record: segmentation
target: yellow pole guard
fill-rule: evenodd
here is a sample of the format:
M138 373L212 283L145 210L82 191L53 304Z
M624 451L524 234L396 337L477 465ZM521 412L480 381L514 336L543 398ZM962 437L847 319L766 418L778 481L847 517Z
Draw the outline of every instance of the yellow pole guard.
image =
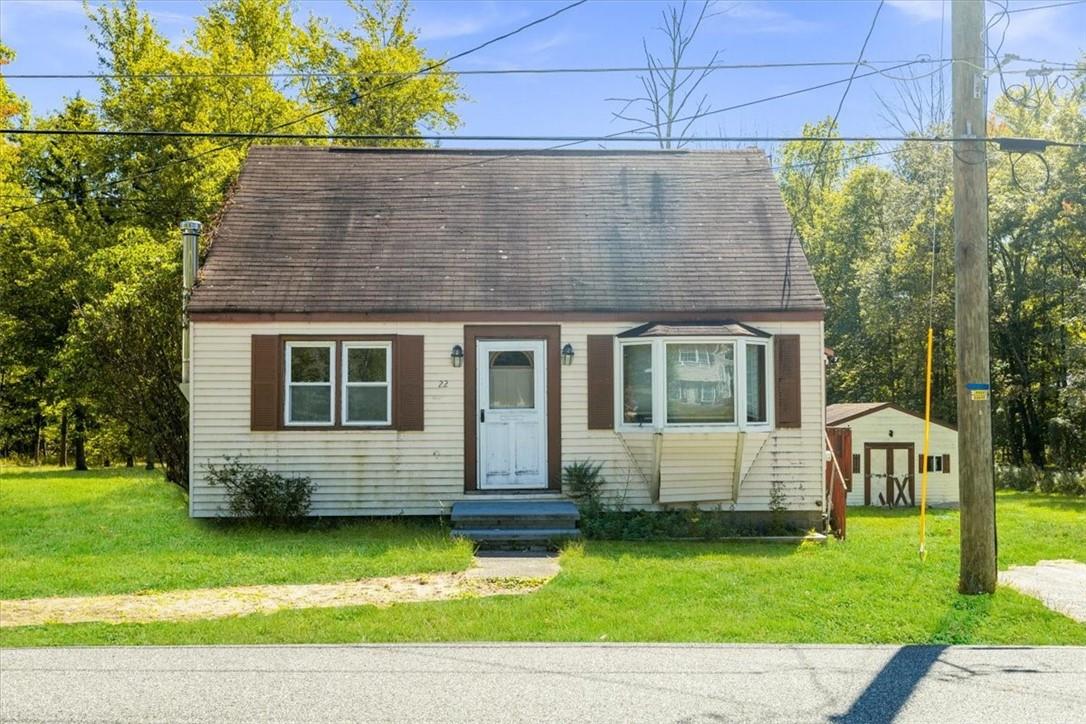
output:
M933 338L933 328L929 325L927 337L926 375L924 433L921 473L920 525L919 534L919 553L922 560L926 557L925 539L926 535L926 508L930 435Z

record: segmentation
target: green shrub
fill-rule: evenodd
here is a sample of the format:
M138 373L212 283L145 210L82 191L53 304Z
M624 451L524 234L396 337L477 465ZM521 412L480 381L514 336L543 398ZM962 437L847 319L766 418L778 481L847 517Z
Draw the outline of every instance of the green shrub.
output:
M602 490L606 482L601 473L603 464L586 460L572 463L566 466L563 471L563 486L571 497L585 505L596 505L600 503Z
M1041 468L1029 465L1020 467L1010 465L996 466L996 487L1013 489L1022 491L1086 496L1086 471L1047 471Z
M278 525L297 522L306 516L310 509L313 486L311 478L303 476L286 477L256 465L241 462L236 458L228 458L223 466L207 465L208 481L211 486L221 486L226 490L231 514L239 518L254 520L266 525Z
M568 494L576 500L580 511L580 526L583 536L589 539L618 540L647 540L690 539L713 540L744 535L789 534L801 532L788 524L783 515L786 510L786 497L781 483L776 494L770 520L759 524L738 525L732 511L718 508L709 510L696 507L671 509L660 511L638 510L621 510L619 506L608 505L603 501L602 492L605 481L601 474L602 465L588 461L579 461L566 466L563 472L564 486Z

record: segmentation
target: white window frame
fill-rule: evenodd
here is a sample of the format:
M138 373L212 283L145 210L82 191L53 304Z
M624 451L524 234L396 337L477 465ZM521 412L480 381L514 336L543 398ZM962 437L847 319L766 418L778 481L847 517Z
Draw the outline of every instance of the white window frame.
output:
M656 357L656 346L653 339L634 338L627 340L618 340L617 355L617 371L615 379L619 385L615 396L617 408L615 419L618 428L630 431L642 431L655 429L655 422L660 402L657 387L658 379ZM625 417L624 382L624 348L630 346L646 346L650 348L650 373L652 396L653 419L646 422L626 422Z
M623 339L616 338L615 351L615 430L621 432L654 431L702 433L706 432L771 431L775 425L774 412L775 404L773 339L719 336L677 336L673 337L647 337ZM734 405L735 423L666 423L667 390L666 369L666 348L667 344L733 344ZM653 423L626 423L624 416L624 384L623 347L647 343L652 349ZM747 422L746 351L748 346L761 346L766 349L765 360L766 422Z
M773 428L773 417L775 405L774 390L775 375L773 366L774 358L770 339L744 339L741 346L743 370L741 374L743 422L744 428L750 430L767 430ZM761 346L765 348L765 392L766 418L764 422L753 422L747 420L747 390L746 353L747 347Z
M336 422L335 417L335 383L336 343L320 341L289 341L285 344L284 405L284 415L283 422L285 427L334 427ZM293 421L291 405L292 399L291 390L292 386L327 386L329 390L329 413L327 421ZM296 348L325 348L329 350L329 367L328 382L292 382L292 351Z
M345 341L342 345L342 352L340 390L340 413L343 427L387 427L392 424L392 342L366 341L351 342ZM387 388L386 401L386 414L384 420L364 421L353 421L348 419L348 397L347 392L349 387L383 387ZM348 382L348 357L350 349L382 349L386 351L385 382Z

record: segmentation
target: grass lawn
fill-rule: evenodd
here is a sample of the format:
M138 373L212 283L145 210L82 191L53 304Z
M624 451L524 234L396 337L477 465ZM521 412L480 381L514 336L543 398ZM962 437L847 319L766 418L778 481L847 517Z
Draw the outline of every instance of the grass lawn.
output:
M365 577L466 569L472 559L470 544L450 541L436 526L401 522L361 520L321 530L298 531L262 529L188 518L185 494L158 474L136 469L106 469L81 472L6 468L0 475L0 599L173 590L246 584L331 582Z
M957 512L936 510L929 518L928 560L921 562L916 555L916 511L851 511L848 541L819 546L742 543L588 543L564 551L560 576L537 594L372 608L318 609L188 623L59 625L0 630L0 645L246 643L491 640L819 642L1086 644L1086 627L1045 609L1039 602L1002 587L995 596L967 597L957 595ZM0 580L4 597L202 586L230 582L336 580L368 575L461 568L468 562L466 548L444 542L438 530L405 523L361 523L326 531L276 533L222 527L185 520L182 495L156 477L112 471L87 474L19 473L0 477ZM1056 558L1086 559L1086 500L1017 493L999 493L1000 567Z

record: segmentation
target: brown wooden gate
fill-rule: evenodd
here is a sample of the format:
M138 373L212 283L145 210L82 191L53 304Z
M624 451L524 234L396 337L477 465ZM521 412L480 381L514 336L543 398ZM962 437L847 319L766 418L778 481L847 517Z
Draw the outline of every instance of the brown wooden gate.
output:
M832 458L826 462L826 488L830 504L830 525L836 537L844 539L846 533L847 492L851 490L853 473L852 468L852 449L851 430L847 428L826 428L827 439L837 465Z

